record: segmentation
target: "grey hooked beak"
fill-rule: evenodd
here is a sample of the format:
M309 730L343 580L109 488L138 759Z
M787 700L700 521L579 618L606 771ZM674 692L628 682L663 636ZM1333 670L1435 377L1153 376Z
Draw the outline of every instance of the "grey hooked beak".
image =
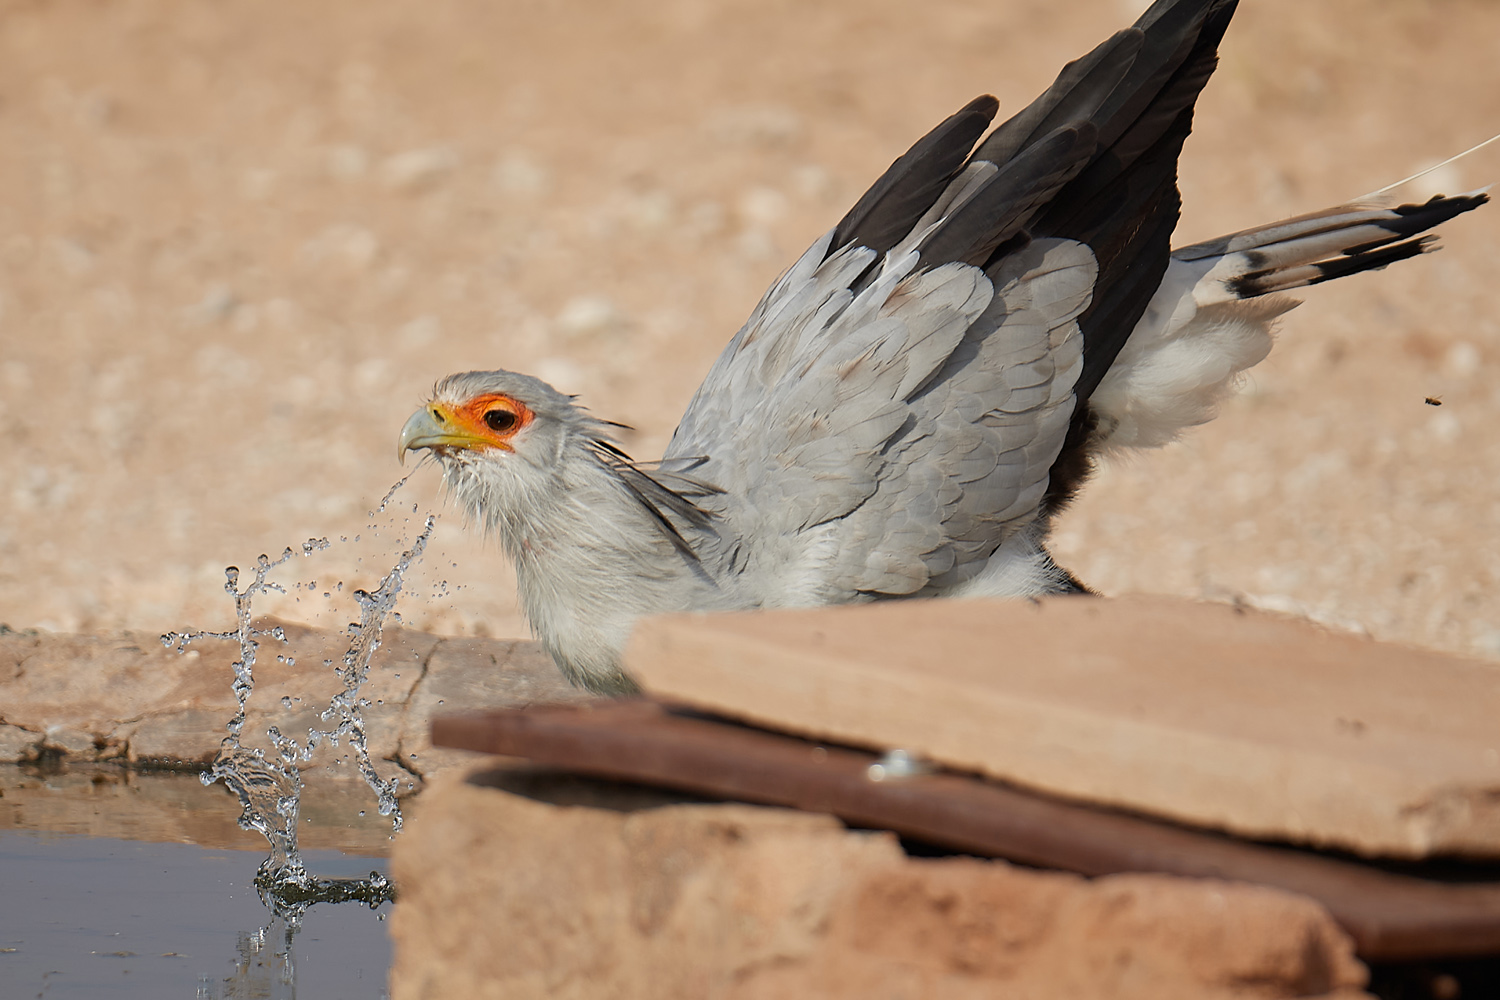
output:
M427 408L423 407L412 414L403 427L398 442L398 460L403 466L406 453L410 450L430 447L441 434L442 430Z
M442 403L430 403L412 414L402 429L398 443L398 460L404 465L405 454L409 451L427 448L436 449L472 449L491 446L491 442L464 430Z

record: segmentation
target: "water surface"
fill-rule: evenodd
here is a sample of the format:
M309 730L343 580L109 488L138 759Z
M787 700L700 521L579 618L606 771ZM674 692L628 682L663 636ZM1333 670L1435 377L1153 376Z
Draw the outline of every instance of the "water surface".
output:
M157 843L0 829L0 996L7 998L55 997L160 1000L167 998L312 998L374 1000L384 997L390 947L383 920L389 903L374 912L362 904L320 905L308 910L285 958L285 931L262 903L252 881L265 852L206 848L191 844ZM351 855L332 850L306 850L303 857L310 870L325 876L356 877L384 868L384 859Z

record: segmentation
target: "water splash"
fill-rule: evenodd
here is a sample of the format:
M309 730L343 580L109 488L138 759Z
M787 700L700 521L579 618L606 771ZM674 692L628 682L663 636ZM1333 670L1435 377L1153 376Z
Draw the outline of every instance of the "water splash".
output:
M378 513L383 513L390 503L397 492L406 485L414 472L408 474L402 478L387 491L374 511L369 512L371 517ZM413 512L417 511L414 505Z
M308 907L318 902L362 901L374 908L394 898L394 886L377 872L364 879L315 879L306 869L297 850L297 826L303 783L299 765L309 762L320 744L349 741L360 775L376 795L379 814L391 817L393 834L402 830L403 819L397 794L402 774L382 779L371 761L361 709L369 703L359 695L381 641L385 621L392 616L407 572L423 554L437 520L429 513L421 531L373 591L355 590L354 596L360 610L360 621L348 625L350 644L335 672L343 686L318 718L335 724L328 729L310 728L304 742L285 735L274 725L266 730L276 755L242 744L248 702L254 691L253 669L263 637L287 643L282 627L258 628L251 622L254 598L267 592L286 593L284 588L270 579L270 573L296 556L290 546L275 561L262 554L256 561L253 578L240 590L241 571L228 566L224 588L235 602L236 628L232 631L168 632L161 637L162 644L182 652L196 639L234 640L239 645L239 659L232 663L236 709L214 761L199 777L206 786L221 781L237 795L242 809L239 826L262 833L270 844L270 854L261 865L255 880L264 902L280 920L295 928ZM331 545L327 537L306 540L301 547L304 558ZM383 511L407 480L403 478L387 493L374 513Z
M300 751L303 760L309 760L319 742L325 739L336 746L340 738L347 738L355 752L356 764L362 777L376 795L380 816L392 816L393 832L401 831L403 822L396 793L399 786L400 775L382 781L370 759L364 723L359 710L366 703L358 695L368 675L371 661L380 644L385 621L393 612L402 589L405 574L424 551L435 525L435 515L425 517L423 529L374 591L355 590L353 595L360 609L360 621L348 626L351 643L343 658L343 666L336 671L344 686L320 716L323 721L337 720L337 725L329 730L310 730L306 744ZM283 738L273 729L269 735L278 746L297 747L295 741Z
M236 629L225 632L199 631L184 633L169 632L160 638L164 645L184 653L191 642L200 639L236 640L241 654L232 664L237 710L227 725L227 734L210 768L199 777L207 786L221 779L239 797L242 809L239 826L260 832L270 843L271 854L261 868L263 874L292 873L307 876L296 850L296 829L302 784L300 773L279 743L282 761L269 760L261 748L244 748L241 741L250 696L255 688L253 672L262 636L285 642L286 638L280 626L260 630L251 623L254 597L268 591L285 592L268 578L272 570L293 558L294 552L289 546L275 562L263 554L257 558L253 580L239 591L240 569L234 566L226 568L224 589L235 601ZM304 556L328 546L327 538L307 540L302 547Z

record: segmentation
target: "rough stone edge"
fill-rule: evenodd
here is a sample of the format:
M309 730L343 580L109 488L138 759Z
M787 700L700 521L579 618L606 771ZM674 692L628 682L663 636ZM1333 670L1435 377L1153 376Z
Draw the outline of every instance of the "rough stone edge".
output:
M591 826L584 814L595 812L618 815L615 808L600 809L580 801L543 802L488 786L488 781L472 782L494 766L490 765L443 775L434 784L423 808L434 812L419 812L413 819L414 825L393 856L393 870L398 880L413 877L421 865L420 851L439 847L441 857L451 849L465 848L479 851L485 857L483 844L516 825L524 832L527 827L536 828L535 817L513 823L494 810L499 804L488 798L496 794L518 798L527 804L519 807L523 813L534 813L539 809L551 812L559 827L558 837L573 833L582 821L585 828ZM1367 984L1367 968L1355 957L1353 943L1322 906L1309 898L1293 892L1213 879L1198 879L1178 876L1127 874L1094 880L1059 872L1037 872L1036 875L1088 882L1096 887L1094 891L1104 897L1097 914L1106 917L1111 913L1110 898L1123 894L1129 896L1133 887L1145 883L1200 887L1217 898L1220 893L1238 898L1237 894L1247 889L1261 897L1289 896L1310 912L1315 911L1323 917L1315 935L1323 944L1320 961L1327 959L1329 983L1307 990L1308 983L1298 989L1290 979L1274 984L1263 978L1266 969L1236 968L1234 962L1217 971L1218 983L1200 982L1192 992L1192 996L1205 996L1247 998L1255 996L1302 996L1309 1000L1373 1000L1360 986ZM418 948L416 954L424 955L433 968L446 969L449 985L464 978L463 955L472 955L467 934L454 934L458 924L443 931L429 930L427 921L421 919L423 906L405 912L399 904L392 920L392 932L398 947L392 974L392 995L400 1000L456 995L452 992L432 991L438 982L412 964L409 939L404 963L401 942L416 933L427 934L437 933L439 939L458 948L456 952L440 954L426 947ZM540 981L533 982L522 969L519 979L506 984L517 989L505 996L582 996L610 994L633 997L681 997L704 995L702 991L676 983L676 988L669 988L667 983L623 980L615 973L591 960L578 968L553 969L571 988L555 992ZM754 826L777 825L780 809L734 803L725 804L671 803L664 807L666 811L686 816L698 815L698 822L714 828L734 826L737 817L755 818ZM592 855L574 864L551 848L539 848L542 862L563 865L558 875L561 883L572 884L581 879L605 876L604 886L619 889L608 870L597 866L601 859ZM652 844L657 838L643 835L643 830L630 830L644 819L648 828L654 825L646 816L657 809L647 807L643 810L625 809L627 815L619 817L619 836L625 839L627 855L638 846ZM623 936L620 941L609 937L596 959L611 953L610 944L620 948L625 938L633 938L637 945L649 943L654 931L637 927L634 935L630 928L635 912L627 902L605 908L616 910ZM927 866L946 862L973 863L978 859L937 859L905 858L890 870L892 874L903 873L920 882ZM629 963L639 973L653 974L680 967L685 959L680 953ZM1275 966L1283 961L1295 964L1311 957L1301 949L1294 948L1279 955L1274 951L1265 953ZM798 827L828 823L832 818L794 812L785 814L787 821ZM543 869L529 872L518 892L532 891L548 877ZM654 867L643 868L631 863L624 869L650 881ZM834 821L837 832L827 831L839 837L857 838L869 835L844 829ZM1236 932L1235 917L1227 913L1222 932L1231 938ZM472 879L476 888L486 882L483 875L475 873L457 881L467 886ZM500 996L495 992L477 988L481 983L476 980L467 985L477 987L467 995ZM878 845L894 849L895 856L901 855L893 838L887 833L888 842ZM491 905L496 903L480 890L478 903ZM580 992L580 980L592 981L592 986ZM578 914L566 921L576 931ZM468 914L468 908L454 911L451 907L443 912ZM865 885L886 885L884 877ZM725 844L737 843L739 838L731 835ZM608 988L595 994L591 989L602 985ZM743 995L731 989L725 995ZM513 844L515 848L524 851L524 844ZM1189 994L1172 992L1173 998ZM813 990L803 995L816 995L820 991ZM952 888L953 879L943 879ZM747 995L765 995L751 990ZM550 982L557 977L549 974L546 978ZM482 962L469 972L477 972ZM1283 987L1280 991L1274 989L1275 984ZM669 834L663 843L673 840Z
M197 770L211 763L218 751L223 734L222 729L190 754L164 755L138 752L136 735L151 727L168 727L173 719L187 716L201 709L185 708L150 712L88 728L56 727L45 730L9 723L0 712L0 764L31 764L49 761L87 764L111 762L142 769ZM396 720L377 759L396 766L419 787L437 773L474 763L473 753L424 747L420 763L410 760L411 749L422 741L413 728L426 722L412 719L412 707L429 675L438 652L459 642L472 642L474 637L444 636L415 632L416 636L433 639L421 656L416 676L404 687L401 704L393 714ZM42 643L79 639L100 640L108 636L89 633L51 633L33 629L19 630L6 627L2 634L32 637ZM307 632L326 632L330 636L342 635L338 630L319 629L297 623L285 623ZM530 641L522 639L488 639L509 646ZM323 762L315 760L301 766L304 771L320 768Z

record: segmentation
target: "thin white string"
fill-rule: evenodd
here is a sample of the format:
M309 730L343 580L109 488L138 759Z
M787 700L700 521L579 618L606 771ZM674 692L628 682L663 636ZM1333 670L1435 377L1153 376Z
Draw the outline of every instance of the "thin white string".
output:
M1362 196L1357 201L1364 201L1374 199L1396 188L1465 157L1495 142L1500 139L1499 133L1458 154L1405 178Z

